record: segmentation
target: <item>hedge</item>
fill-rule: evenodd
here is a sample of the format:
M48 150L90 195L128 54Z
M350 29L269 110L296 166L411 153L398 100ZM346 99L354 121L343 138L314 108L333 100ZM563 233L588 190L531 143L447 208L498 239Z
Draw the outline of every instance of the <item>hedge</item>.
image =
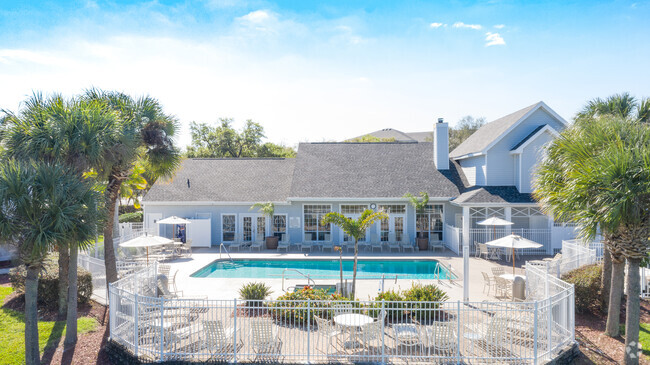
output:
M575 302L575 309L577 313L583 313L602 310L604 302L600 294L600 290L602 271L602 267L599 263L582 267L571 271L562 276L562 280L574 284Z
M127 213L119 215L119 221L120 223L133 222L143 222L143 212L141 211L131 213Z
M58 263L56 258L48 258L44 264L43 269L39 275L38 288L38 303L49 309L56 309L58 304ZM78 303L83 304L88 303L92 295L93 287L91 273L82 268L78 268ZM12 287L18 292L24 292L26 270L24 264L10 270L9 276Z

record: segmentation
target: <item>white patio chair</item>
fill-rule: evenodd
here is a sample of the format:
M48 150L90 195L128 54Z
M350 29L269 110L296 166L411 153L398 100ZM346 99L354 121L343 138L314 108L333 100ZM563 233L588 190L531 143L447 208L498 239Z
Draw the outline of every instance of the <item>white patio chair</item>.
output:
M348 304L343 303L339 304L332 304L333 315L335 316L343 314L348 314L353 313L353 308L352 304Z
M482 275L484 280L484 285L483 292L485 292L485 288L487 287L488 289L487 294L488 296L490 292L490 288L495 285L494 280L491 280L489 275L487 273L483 272L482 271Z
M429 326L420 326L421 340L422 338L423 345L427 350L427 354L430 355L434 351L437 355L450 356L456 353L457 349L457 335L455 331L457 327L457 322L453 321L435 321Z
M490 251L487 245L483 243L478 243L478 250L477 257L481 257L487 260L489 260L491 256L491 255Z
M375 252L375 249L377 249L381 252L383 249L383 243L379 238L377 233L376 232L372 232L371 234L370 245L371 251Z
M234 327L224 328L222 322L218 320L202 320L203 328L203 332L201 338L202 341L200 350L205 349L210 353L213 360L226 361L233 356L234 350L233 342L235 333ZM243 343L241 336L237 335L237 347L240 347Z
M277 251L283 250L286 252L288 252L290 247L290 243L283 240L278 243Z
M393 324L392 326L394 333L394 338L396 342L396 347L398 348L404 346L412 350L418 349L422 349L423 345L416 324Z
M382 324L383 320L378 320L361 326L361 330L360 339L362 343L364 348L370 348L373 341L377 341L381 347L382 329Z
M504 297L507 299L511 297L512 295L512 282L509 281L499 276L495 276L494 281L495 279L495 296L498 296L499 293L501 293L503 298Z
M250 323L250 334L251 346L256 355L256 361L275 361L275 362L279 361L282 355L281 354L282 342L278 336L277 328L270 318L253 318Z
M337 345L339 341L338 336L343 333L335 324L326 319L321 318L317 316L314 316L317 324L317 330L319 335L321 339L326 339L327 343L327 347L325 353L329 355L331 347L334 347L332 341L334 339L336 339Z
M415 246L410 241L409 236L408 234L404 234L402 235L402 239L399 243L401 252L405 252L407 250L411 250L411 252L415 252Z
M359 250L371 250L372 246L370 241L364 239L358 242Z
M300 251L302 252L306 250L309 250L309 252L312 252L313 247L313 243L311 242L302 242L298 244Z
M262 240L259 240L259 238L256 238L256 240L250 243L249 249L252 253L253 249L255 249L261 252L264 244L264 240L262 237Z
M161 275L165 275L169 280L170 276L170 272L171 266L167 264L159 264L158 267L158 273Z
M328 250L332 252L333 252L334 248L334 246L333 242L323 242L323 243L319 245L320 247L320 249L323 253L326 249Z
M439 249L443 251L445 250L445 246L443 241L436 239L432 240L430 240L429 244L429 248L434 251L436 251Z
M192 253L192 240L188 238L184 244L180 246L179 251L179 252L181 256L186 255L187 258L191 257Z
M396 240L395 234L392 231L389 235L388 248L389 252L393 252L391 251L395 249L399 252L401 252L401 248L400 244Z
M509 335L507 328L509 318L503 315L495 315L486 323L466 327L471 331L472 336L468 338L468 332L464 333L466 338L471 339L472 343L470 347L472 350L474 343L478 344L488 356L495 358L513 357L517 356L503 346L509 346L510 342L508 340Z
M500 276L505 274L505 270L502 266L498 266L496 267L492 267L491 270L494 277Z

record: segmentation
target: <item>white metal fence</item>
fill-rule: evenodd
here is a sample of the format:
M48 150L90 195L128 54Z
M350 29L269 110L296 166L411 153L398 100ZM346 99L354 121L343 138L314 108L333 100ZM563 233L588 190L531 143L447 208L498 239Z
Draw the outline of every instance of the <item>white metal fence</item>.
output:
M573 341L573 287L535 267L530 267L529 302L421 302L305 300L299 301L266 300L260 301L186 299L158 297L161 283L157 279L157 264L153 264L110 285L110 337L136 355L154 361L177 360L243 362L323 363L328 362L407 363L487 363L536 364L552 358L559 350Z
M515 234L543 245L542 247L534 249L522 249L518 250L520 254L527 255L533 255L546 254L547 252L551 252L551 230L547 229L532 229L488 228L472 228L469 233L470 239L470 249L474 250L474 242L484 243L507 236L511 234Z

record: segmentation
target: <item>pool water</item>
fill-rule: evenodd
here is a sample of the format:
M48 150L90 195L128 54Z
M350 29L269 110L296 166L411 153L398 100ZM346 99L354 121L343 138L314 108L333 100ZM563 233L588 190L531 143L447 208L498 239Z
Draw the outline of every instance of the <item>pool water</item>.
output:
M295 271L284 271L288 269L295 270L314 279L336 279L340 277L339 260L251 260L215 261L192 274L191 277L200 278L282 278L283 272L286 278L305 278ZM358 260L357 278L381 278L383 274L388 278L398 276L399 279L443 279L456 278L445 267L434 260ZM343 260L343 274L345 279L352 279L353 260Z

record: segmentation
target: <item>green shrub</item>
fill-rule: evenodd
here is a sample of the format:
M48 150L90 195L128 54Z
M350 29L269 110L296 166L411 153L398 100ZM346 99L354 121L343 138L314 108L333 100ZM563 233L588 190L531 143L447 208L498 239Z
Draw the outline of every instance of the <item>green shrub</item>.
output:
M377 318L382 314L380 309L382 306L382 300L385 300L384 307L386 311L386 316L389 321L395 320L403 317L404 313L403 311L404 307L404 299L403 295L399 291L392 290L385 291L377 295L374 299L373 307L378 309L375 309L371 310L369 315L372 317Z
M332 314L331 309L332 302L341 301L348 301L348 299L336 294L328 294L325 290L319 289L315 289L307 286L298 291L286 294L277 298L278 299L270 304L270 313L275 320L289 324L306 324L308 320L314 324L314 315L324 318L331 318ZM311 309L308 314L308 302Z
M264 299L272 293L270 286L264 283L260 282L251 282L243 285L239 290L240 298L246 300L246 306L261 306Z
M56 309L58 304L58 264L56 259L48 258L44 264L43 269L39 275L38 288L38 300L39 304L49 309ZM83 304L88 303L92 295L93 287L91 273L82 268L78 268L78 303ZM11 269L9 275L12 287L18 292L24 292L24 288L26 272L24 265L19 266Z
M405 308L410 312L411 316L421 321L425 319L430 320L435 318L439 315L434 311L439 308L441 303L449 299L446 293L435 285L431 284L425 285L418 283L413 283L411 288L403 292L405 304Z
M121 223L134 222L143 222L143 212L141 211L135 211L137 212L130 213L126 213L119 215L119 222Z
M602 310L605 299L600 296L600 288L602 272L602 267L599 263L582 267L571 271L562 276L562 280L574 284L575 296L575 309L577 313L583 313Z

